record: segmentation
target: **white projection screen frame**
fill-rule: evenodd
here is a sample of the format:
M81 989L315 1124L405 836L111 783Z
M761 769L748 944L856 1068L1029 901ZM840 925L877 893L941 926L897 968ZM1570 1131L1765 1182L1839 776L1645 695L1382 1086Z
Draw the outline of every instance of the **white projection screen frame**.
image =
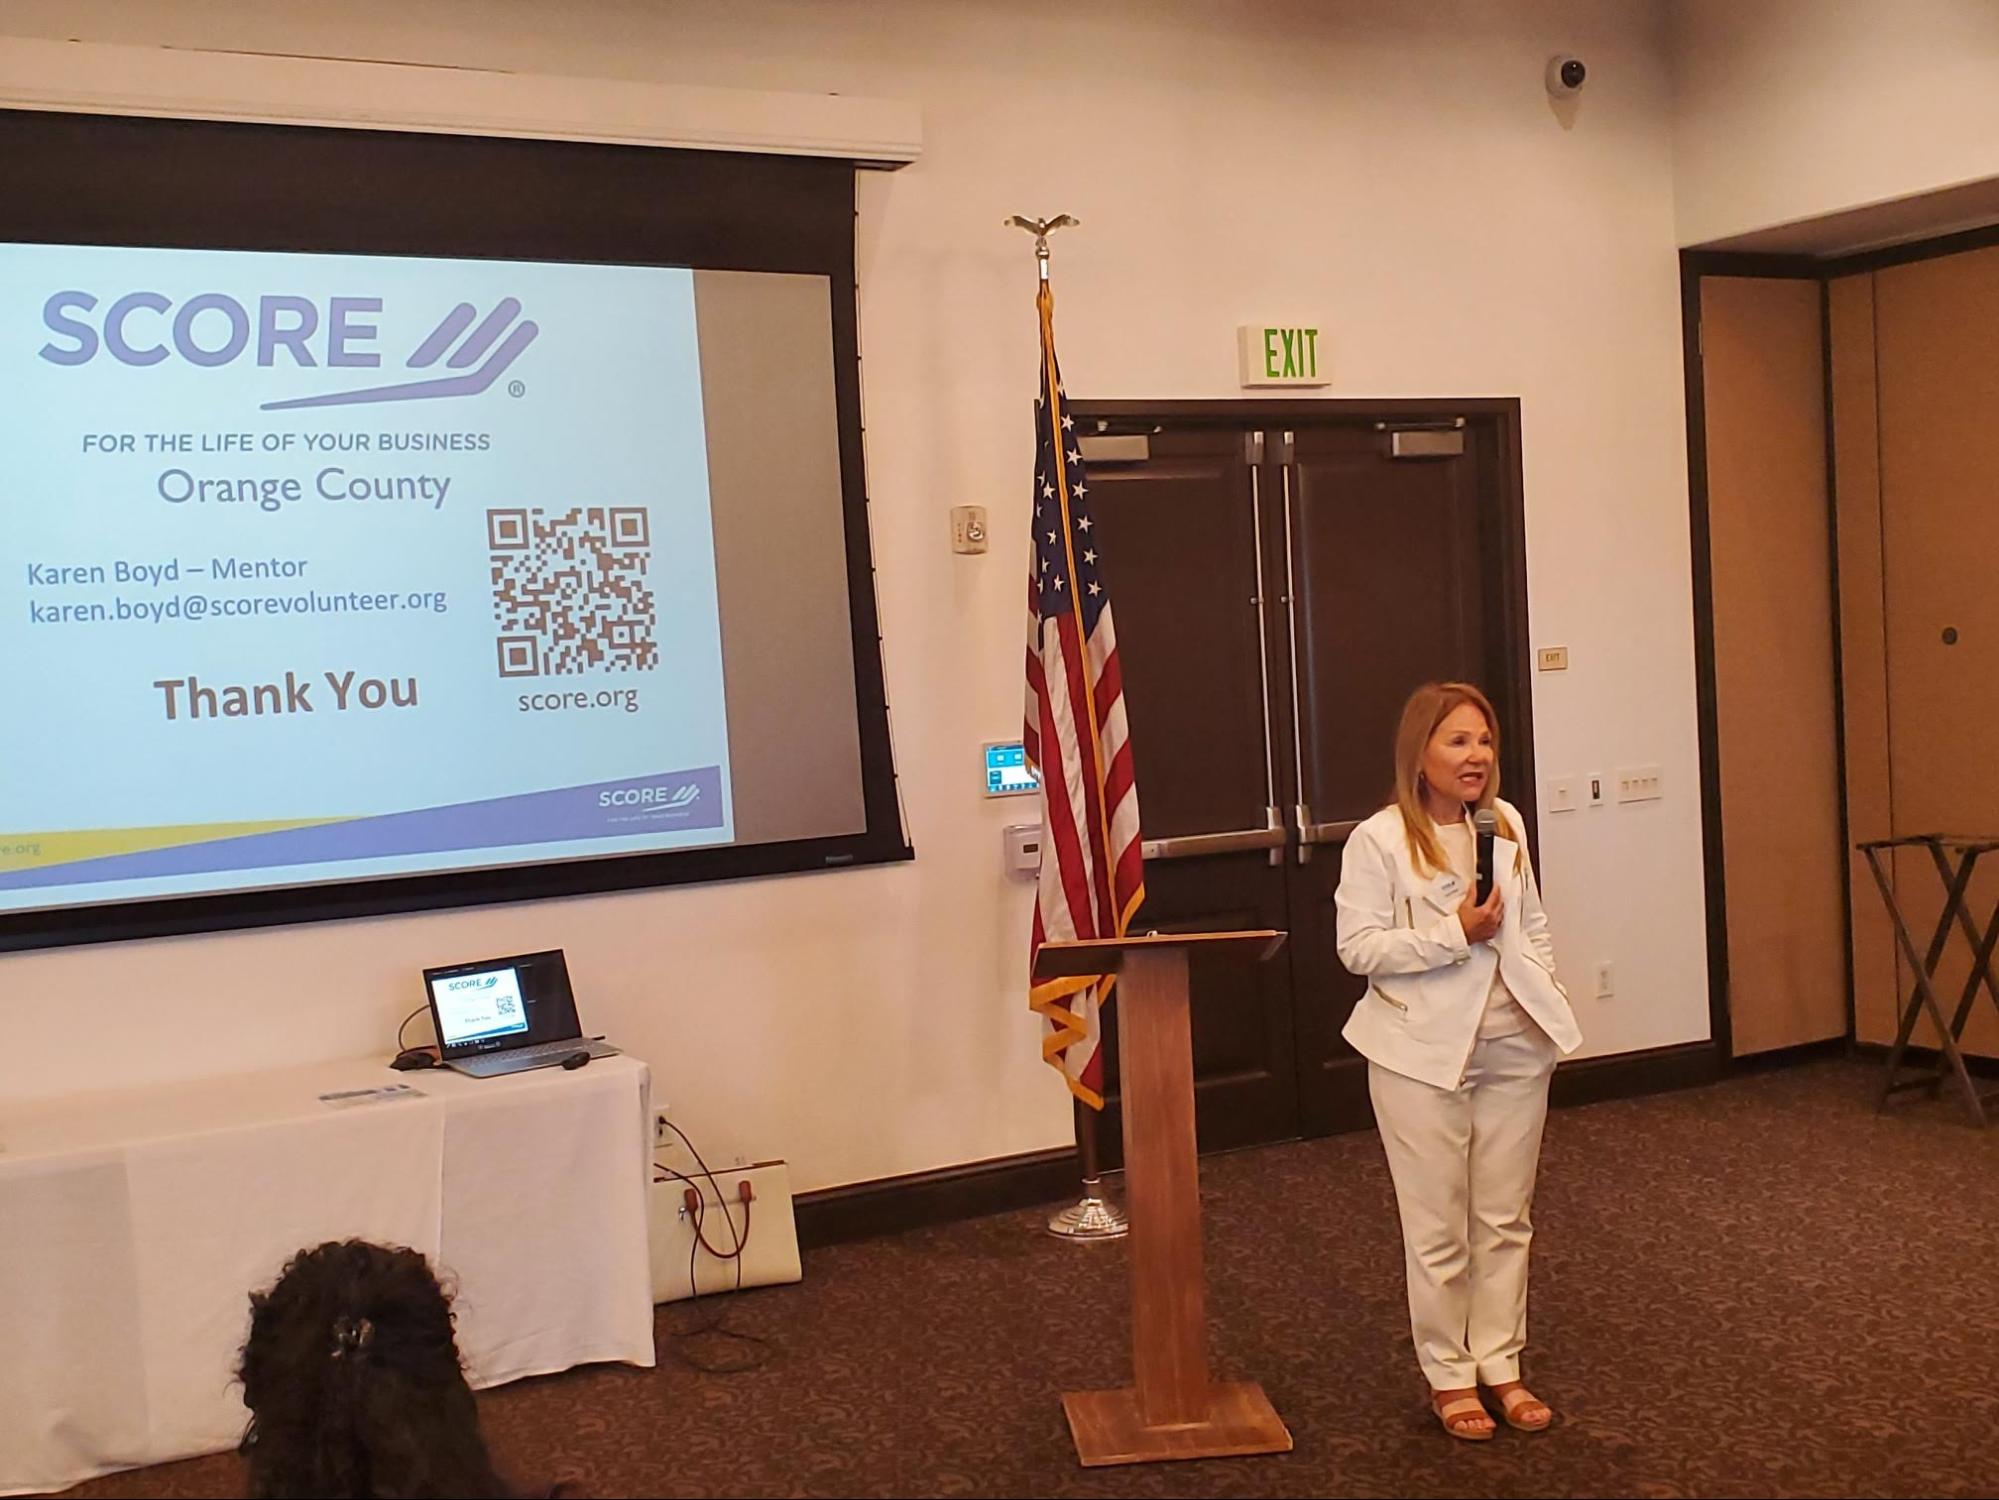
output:
M0 746L0 951L907 860L890 753L867 531L853 293L852 166L844 162L556 142L0 111L0 371L15 394L0 422L0 693L33 708Z

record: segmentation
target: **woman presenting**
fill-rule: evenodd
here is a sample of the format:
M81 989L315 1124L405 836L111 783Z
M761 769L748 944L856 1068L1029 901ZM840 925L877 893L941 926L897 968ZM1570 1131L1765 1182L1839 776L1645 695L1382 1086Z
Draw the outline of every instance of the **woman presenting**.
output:
M1525 1341L1531 1203L1553 1067L1582 1040L1565 993L1554 977L1554 951L1515 809L1498 798L1498 719L1483 692L1465 683L1426 684L1405 704L1395 742L1395 801L1356 828L1347 842L1336 901L1338 951L1346 968L1370 981L1342 1034L1368 1061L1369 1089L1399 1203L1414 1343L1440 1422L1454 1438L1487 1441L1496 1431L1478 1388L1490 1389L1510 1426L1543 1431L1554 1414L1521 1383L1519 1361ZM1478 899L1474 817L1489 808L1496 816L1489 895Z

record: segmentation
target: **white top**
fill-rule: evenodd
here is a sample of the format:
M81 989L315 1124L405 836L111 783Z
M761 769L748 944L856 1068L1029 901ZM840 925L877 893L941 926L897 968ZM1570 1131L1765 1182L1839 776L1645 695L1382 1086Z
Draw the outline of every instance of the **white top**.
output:
M1527 1029L1533 1022L1515 999L1496 966L1477 1033L1481 1039L1515 1035ZM1476 886L1476 845L1474 829L1468 818L1449 824L1433 824L1451 868L1475 895Z
M1468 884L1458 873L1418 867L1397 807L1390 805L1362 822L1347 839L1336 897L1338 957L1350 972L1368 977L1368 988L1341 1031L1346 1041L1370 1062L1442 1090L1462 1087L1497 969L1512 997L1564 1055L1575 1053L1583 1040L1565 993L1554 976L1555 953L1527 851L1503 834L1494 840L1494 876L1504 903L1499 931L1489 942L1468 943L1457 915ZM1518 811L1495 799L1495 808L1507 827L1523 827Z

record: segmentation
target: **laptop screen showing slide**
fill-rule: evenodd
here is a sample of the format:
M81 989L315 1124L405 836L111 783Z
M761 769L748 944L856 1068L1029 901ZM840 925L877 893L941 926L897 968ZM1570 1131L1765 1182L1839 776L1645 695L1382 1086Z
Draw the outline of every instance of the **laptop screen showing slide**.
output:
M424 970L426 991L444 1063L485 1054L580 1038L581 1031L563 951L550 951Z

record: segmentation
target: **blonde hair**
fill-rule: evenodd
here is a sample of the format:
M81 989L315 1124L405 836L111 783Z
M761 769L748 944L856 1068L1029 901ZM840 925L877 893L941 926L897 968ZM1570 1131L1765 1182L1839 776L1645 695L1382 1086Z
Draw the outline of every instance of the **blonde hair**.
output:
M1399 809L1412 856L1419 871L1433 874L1449 865L1423 797L1422 763L1428 744L1444 720L1458 708L1470 704L1483 716L1492 741L1493 765L1475 809L1491 808L1499 792L1499 726L1493 704L1477 686L1461 682L1427 683L1415 691L1404 705L1395 739L1395 806ZM1503 813L1499 813L1499 833L1519 845L1519 836Z

